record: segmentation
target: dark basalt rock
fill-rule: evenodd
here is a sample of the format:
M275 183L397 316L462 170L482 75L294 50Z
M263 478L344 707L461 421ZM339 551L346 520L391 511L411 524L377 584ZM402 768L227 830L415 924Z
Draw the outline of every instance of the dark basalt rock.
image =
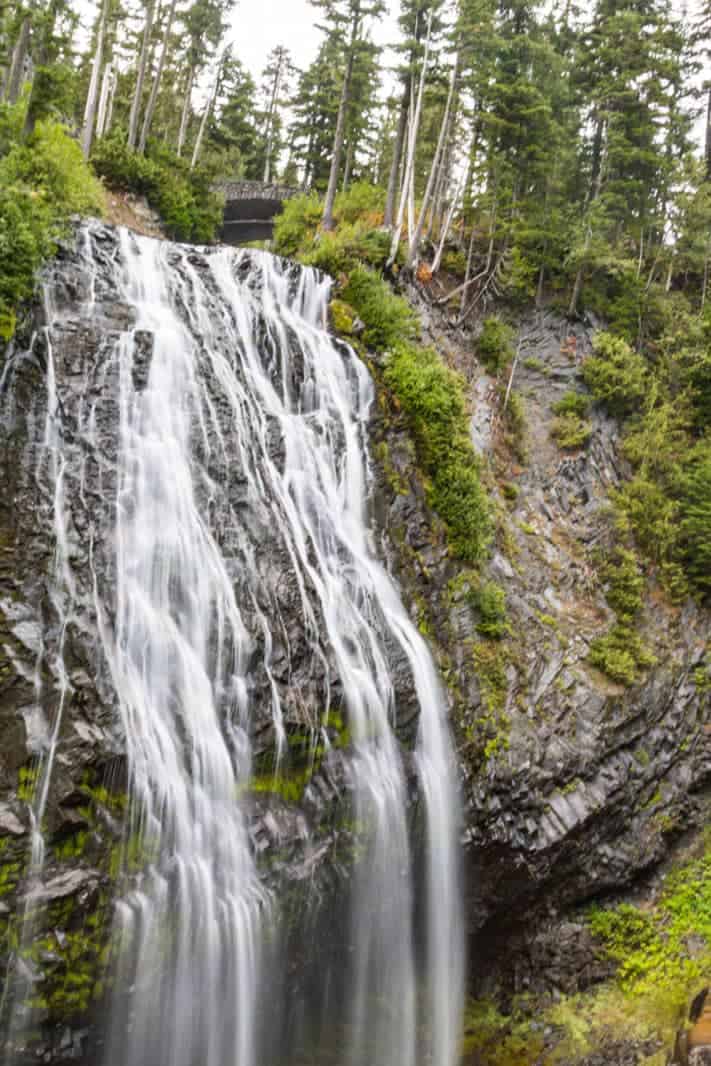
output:
M471 975L474 992L568 994L610 975L575 916L581 904L594 898L619 895L655 869L686 831L703 828L711 808L711 694L698 688L693 677L707 655L711 617L692 602L674 609L659 595L645 607L639 626L658 663L629 690L612 683L587 663L590 642L608 628L613 618L595 570L593 551L610 537L605 511L610 492L626 471L616 422L593 407L593 435L586 450L563 456L550 436L554 403L570 388L584 390L579 363L591 349L592 330L578 328L577 344L570 344L568 322L552 313L535 313L521 320L529 366L519 365L515 386L525 403L529 455L525 464L509 463L519 493L511 505L500 497L499 519L506 532L486 569L505 591L512 637L506 642L506 683L498 718L501 741L487 759L483 750L492 728L471 650L479 619L463 594L453 592L462 568L447 556L443 532L427 508L404 423L382 389L382 413L372 428L378 453L387 455L377 512L396 571L435 647L450 687L463 779L467 911L471 941ZM409 297L422 310L426 340L438 346L471 384L474 441L487 460L502 446L493 432L492 388L473 357L471 335L451 329L445 316L427 307L413 288ZM626 1062L624 1052L589 1061Z

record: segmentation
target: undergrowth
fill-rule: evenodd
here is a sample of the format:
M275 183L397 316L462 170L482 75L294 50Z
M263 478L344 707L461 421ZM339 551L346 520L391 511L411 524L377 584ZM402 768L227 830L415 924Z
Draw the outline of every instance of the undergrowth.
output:
M707 842L703 855L670 872L655 904L643 908L626 903L608 907L594 906L586 918L599 950L618 966L614 979L590 991L562 998L552 1005L522 996L515 1000L507 1015L489 1000L472 1001L465 1016L464 1061L483 1066L528 1066L535 1061L543 1066L569 1066L592 1051L618 1041L648 1042L660 1048L661 1062L672 1047L676 1031L684 1024L692 997L707 982L711 961L711 848ZM689 949L691 937L701 948Z
M14 143L0 160L0 338L7 340L14 334L18 312L34 291L37 273L44 260L52 255L72 213L101 214L103 210L103 195L101 186L84 160L79 146L60 123L46 120L38 123L33 134L27 141ZM7 122L9 109L2 111Z
M145 196L158 213L168 236L179 240L203 243L213 240L222 222L223 207L219 197L210 190L211 175L199 167L192 171L187 164L164 149L151 145L151 156L145 156L130 149L120 136L104 138L97 143L92 154L92 163L96 171L110 187L124 190Z

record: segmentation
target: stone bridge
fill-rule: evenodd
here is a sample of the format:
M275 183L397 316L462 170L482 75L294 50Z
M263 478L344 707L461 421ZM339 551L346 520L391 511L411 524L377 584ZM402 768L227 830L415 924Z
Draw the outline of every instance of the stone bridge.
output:
M225 199L224 219L221 238L224 242L235 245L240 245L257 240L269 240L272 236L275 217L281 212L284 201L299 194L300 190L272 183L268 184L257 181L233 180L224 180L213 185L215 191L223 195Z

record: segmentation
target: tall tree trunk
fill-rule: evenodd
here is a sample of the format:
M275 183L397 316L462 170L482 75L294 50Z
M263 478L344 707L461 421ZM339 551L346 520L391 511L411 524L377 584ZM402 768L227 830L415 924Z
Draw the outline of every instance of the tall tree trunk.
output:
M104 122L102 136L108 136L111 129L113 114L118 76L116 68L112 66L111 76L108 93L105 121Z
M419 80L416 103L410 107L407 153L402 183L402 188L397 215L392 231L392 236L390 254L387 265L391 267L397 255L404 218L405 210L414 176L414 163L424 92L429 60L433 11L429 12L423 61Z
M135 148L137 139L139 118L151 40L151 36L156 6L156 0L149 0L146 10L146 18L143 35L135 88L130 111L128 137L127 141L129 148Z
M349 185L353 163L354 149L352 140L349 138L346 155L344 170L343 184L342 187L344 192L346 191Z
M708 90L706 115L705 136L705 176L707 181L711 181L711 85Z
M399 112L388 183L383 225L387 228L392 228L398 187L398 181L407 126L410 98L411 75L408 74L404 87Z
M456 116L459 105L458 94L450 111L447 130L445 136L445 147L440 160L432 202L432 207L423 238L428 241L435 230L436 223L440 219L440 229L444 214L444 204L448 188L455 148Z
M146 108L138 146L139 153L144 153L157 101L163 71L169 47L171 30L174 18L177 0L172 0L169 10L157 69L152 84L148 102Z
M30 33L31 26L30 17L26 16L22 22L17 41L13 50L9 70L7 76L7 82L5 98L10 105L14 105L19 98L24 79L24 73L29 49Z
M430 171L415 231L410 241L407 258L407 265L410 269L415 265L418 254L428 208L431 199L448 129L449 119L458 75L459 55L457 53L452 71L444 118L440 131L434 157Z
M351 86L355 57L355 49L360 27L360 9L357 3L352 22L347 63L339 106L330 172L322 219L322 228L328 231L334 228L333 211L337 189L345 136L345 129L347 112L350 101Z
M176 151L177 157L181 156L185 143L190 114L192 91L194 82L195 70L194 64L189 70L181 117Z
M473 257L475 242L476 230L473 224L470 236L464 280L461 291L460 304L460 315L464 313L466 306L467 294L472 273Z
M265 145L265 163L263 177L264 184L268 184L271 176L271 159L273 148L273 140L275 116L284 63L284 56L280 53L271 96L268 112Z
M201 149L208 121L214 107L218 94L222 67L228 51L226 48L219 60L211 93L206 105L201 121L198 133L191 158L190 169L193 170L196 166Z
M109 0L104 0L97 30L95 50L92 65L89 88L85 107L81 140L81 145L85 160L88 159L91 150L101 81L101 70L103 59L104 38L108 14Z
M106 130L109 102L113 80L113 76L114 70L113 65L110 61L104 69L99 97L96 124L96 136L98 140L103 137Z
M471 156L466 171L460 178L455 188L445 221L441 229L438 245L431 269L433 275L437 273L441 265L444 248L460 196L467 186L469 179L469 171L471 164Z

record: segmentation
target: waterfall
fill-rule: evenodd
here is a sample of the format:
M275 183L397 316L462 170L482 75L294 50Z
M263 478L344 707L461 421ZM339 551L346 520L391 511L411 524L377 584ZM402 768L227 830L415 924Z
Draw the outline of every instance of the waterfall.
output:
M374 484L366 437L374 390L368 371L352 350L326 331L329 279L263 253L181 248L121 231L115 254L107 258L98 227L80 231L84 267L91 280L82 298L81 318L93 321L99 284L130 311L123 328L104 337L75 405L58 403L53 381L48 384L55 504L56 586L71 604L74 565L63 498L84 483L87 450L102 501L92 519L91 580L96 652L115 702L127 753L131 801L125 853L141 853L141 873L128 871L117 909L118 960L105 1066L263 1066L263 1033L289 983L272 979L282 900L261 874L250 832L250 789L255 771L255 722L269 735L275 776L288 754L289 725L297 711L312 736L327 746L329 716L337 711L347 721L346 782L358 844L349 888L348 953L338 960L343 990L336 1023L347 1036L329 1060L355 1066L452 1066L457 1057L463 973L463 935L458 874L456 769L447 729L447 702L430 654L377 553L368 510ZM403 714L394 663L407 673L419 712L414 757L405 754L399 735ZM413 783L416 776L422 811L418 846L413 841ZM51 361L52 334L66 312L52 309L46 332L52 375L61 373ZM61 418L71 419L74 446L62 448Z

